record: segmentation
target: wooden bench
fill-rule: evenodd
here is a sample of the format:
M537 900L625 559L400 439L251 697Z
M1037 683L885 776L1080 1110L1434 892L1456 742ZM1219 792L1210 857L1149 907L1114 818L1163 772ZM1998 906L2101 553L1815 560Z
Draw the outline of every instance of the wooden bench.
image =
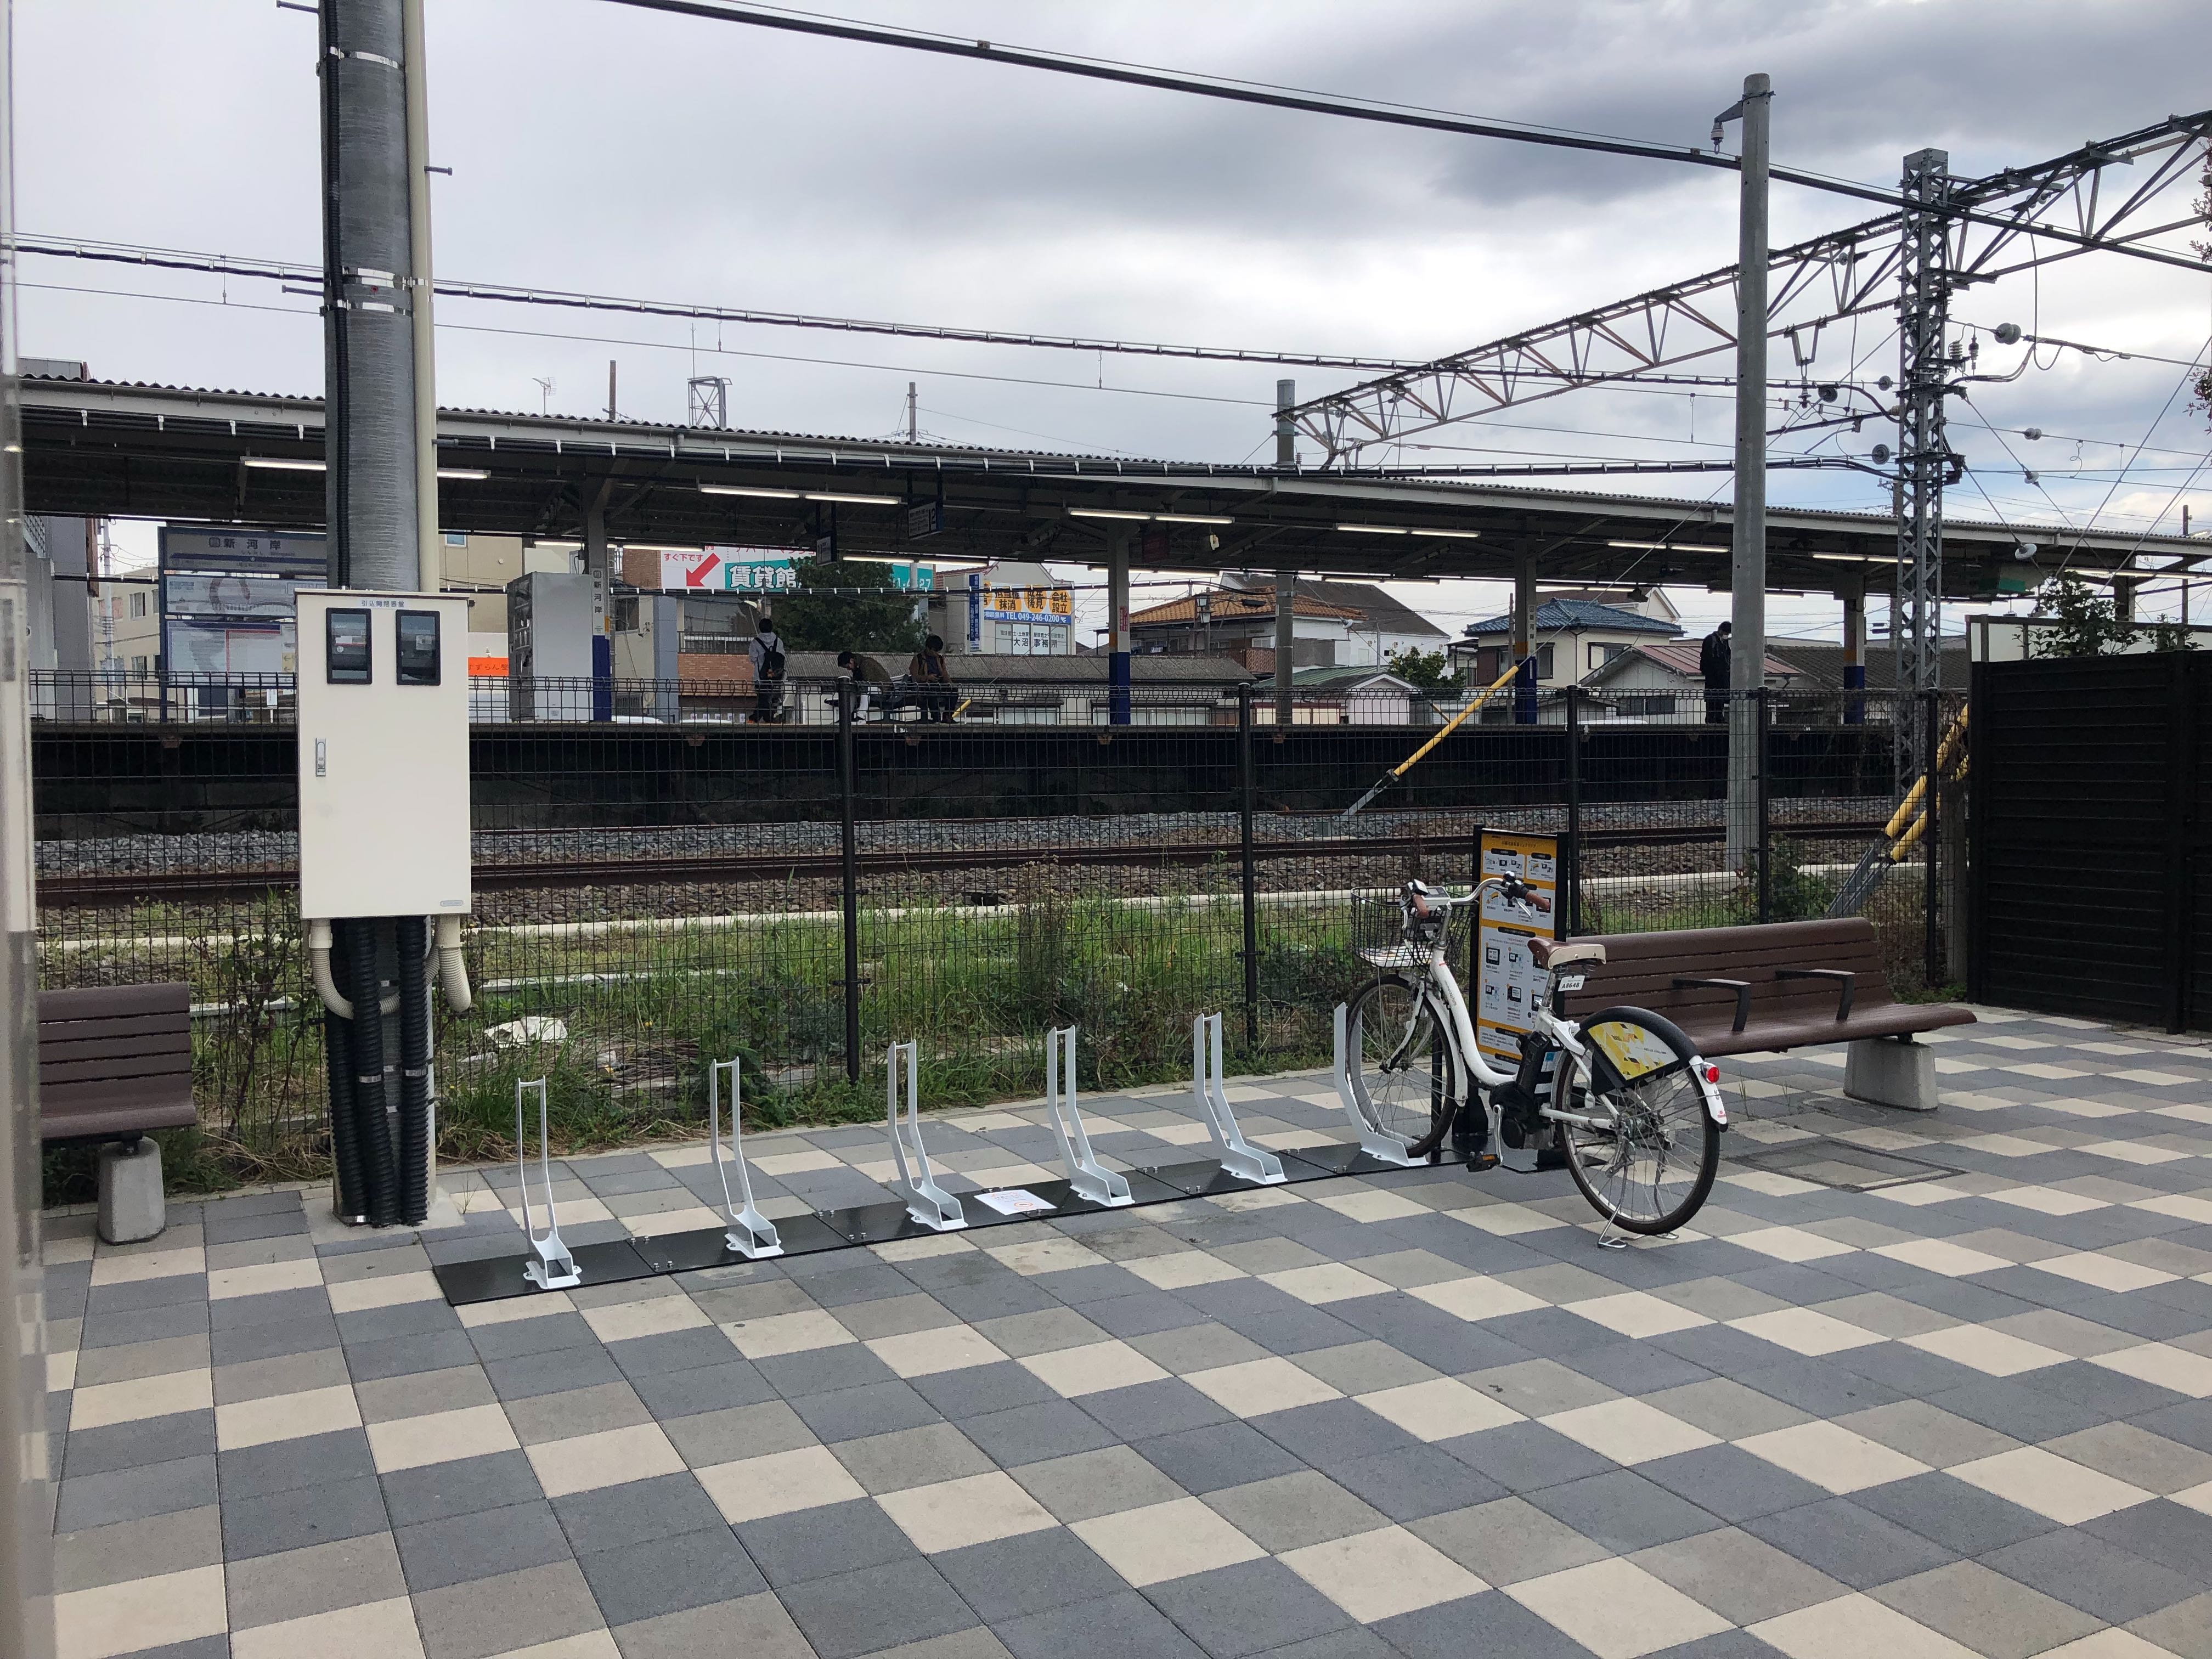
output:
M189 987L181 981L40 992L38 1002L39 1086L41 1140L47 1143L104 1142L99 1169L100 1232L112 1243L154 1237L164 1224L158 1146L143 1139L149 1131L194 1126Z
M1945 1004L1902 1004L1892 996L1872 925L1863 917L1602 936L1607 960L1587 968L1584 987L1566 997L1568 1012L1580 1018L1616 1003L1644 1007L1674 1020L1707 1058L1849 1042L1844 1091L1856 1098L1915 1110L1934 1109L1936 1092L1932 1050L1911 1040L1917 1033L1976 1022L1972 1011Z

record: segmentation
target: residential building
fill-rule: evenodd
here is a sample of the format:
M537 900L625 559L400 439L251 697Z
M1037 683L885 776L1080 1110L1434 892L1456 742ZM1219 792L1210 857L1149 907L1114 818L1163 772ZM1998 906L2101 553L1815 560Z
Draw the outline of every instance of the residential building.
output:
M1637 643L1614 653L1583 677L1582 683L1591 693L1588 717L1668 719L1701 714L1705 689L1699 662L1702 641L1686 640ZM1812 683L1811 674L1770 653L1765 661L1765 683L1771 690L1786 691L1807 689Z
M1419 686L1387 670L1358 666L1320 666L1293 669L1291 722L1295 726L1377 725L1406 726L1426 722L1427 702ZM1253 718L1255 725L1272 725L1275 722L1274 681L1272 672L1253 682Z
M1536 611L1532 645L1540 686L1563 686L1583 682L1594 672L1635 646L1683 637L1685 629L1671 617L1569 594L1546 597ZM1506 614L1469 624L1450 648L1455 667L1478 686L1492 684L1510 667L1513 644L1511 615Z
M1072 658L1077 655L1074 593L1065 580L1038 562L995 561L975 568L935 572L927 610L927 629L944 639L948 653Z
M1317 580L1297 580L1292 587L1293 668L1385 667L1392 656L1406 651L1442 652L1450 641L1445 632L1374 584ZM1213 588L1146 608L1131 616L1132 651L1141 653L1182 653L1229 655L1255 673L1272 673L1275 665L1276 584L1271 574L1231 571Z

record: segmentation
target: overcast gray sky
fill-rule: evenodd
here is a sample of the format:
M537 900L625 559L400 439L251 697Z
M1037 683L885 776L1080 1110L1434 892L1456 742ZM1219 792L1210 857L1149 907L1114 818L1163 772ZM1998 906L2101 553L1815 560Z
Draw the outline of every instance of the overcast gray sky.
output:
M1723 173L1376 127L641 12L597 0L428 0L433 140L440 276L857 316L1164 340L1431 356L1732 261L1736 181ZM1941 146L1961 174L2032 161L2211 101L2212 9L2196 0L1697 3L1091 0L1081 7L977 0L853 0L846 14L951 33L1617 134L1696 143L1751 70L1772 76L1777 161L1889 185L1906 150ZM546 377L556 410L600 408L612 356L626 416L680 421L689 374L729 375L733 425L863 436L891 431L915 380L926 430L970 441L1238 461L1267 443L1274 370L606 318L441 301L439 391L445 404L535 410ZM313 18L259 0L17 0L19 223L28 231L313 261L318 251ZM1952 502L1965 515L2177 529L2183 501L2212 512L2205 419L2174 394L2179 367L2062 356L1955 414L1954 441L1977 470ZM86 359L95 375L291 392L319 389L320 327L309 301L250 284L38 261L28 281L21 304L26 353ZM2212 340L2212 278L2099 255L1961 297L1957 316L2185 361ZM1575 393L1455 429L1438 441L1542 456L1724 456L1728 400L1650 392ZM1777 242L1872 216L1872 206L1778 186ZM1777 474L1776 499L1877 511L1887 504L1872 479ZM1404 592L1445 621L1494 608L1495 592L1460 586ZM1832 624L1832 603L1780 600L1776 629ZM1861 326L1868 374L1895 368L1886 321ZM1726 477L1692 475L1638 491L1702 497ZM1679 595L1694 622L1722 614L1725 596ZM1829 337L1818 371L1839 374L1850 341ZM1348 380L1302 370L1302 394Z

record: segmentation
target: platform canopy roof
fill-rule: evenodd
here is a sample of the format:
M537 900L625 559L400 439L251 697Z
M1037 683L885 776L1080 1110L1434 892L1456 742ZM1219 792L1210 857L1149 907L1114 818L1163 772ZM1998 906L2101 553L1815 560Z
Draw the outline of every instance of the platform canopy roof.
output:
M580 538L588 503L599 503L611 540L635 546L811 546L834 518L839 553L957 562L972 557L1103 563L1110 535L1133 532L1133 561L1145 569L1213 573L1227 568L1283 568L1367 580L1510 576L1524 556L1549 582L1727 586L1731 514L1728 503L1343 471L1218 465L684 427L447 409L439 420L441 521L449 530ZM28 511L313 528L324 520L322 401L317 398L30 376L21 386ZM2145 554L2160 568L2212 555L2212 544L2166 537L1953 519L1945 525L1945 587L1954 597L1990 592L2000 569L2027 574L2015 550L2031 543L2037 564L2100 572ZM1835 592L1862 575L1875 592L1888 588L1895 535L1887 516L1778 507L1768 510L1771 588Z

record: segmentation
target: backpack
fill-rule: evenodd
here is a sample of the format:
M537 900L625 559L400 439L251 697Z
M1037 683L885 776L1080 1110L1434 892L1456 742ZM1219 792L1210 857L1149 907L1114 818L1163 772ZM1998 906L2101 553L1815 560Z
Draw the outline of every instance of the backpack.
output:
M783 681L786 678L786 657L779 645L769 645L763 641L764 648L757 678L764 681Z

